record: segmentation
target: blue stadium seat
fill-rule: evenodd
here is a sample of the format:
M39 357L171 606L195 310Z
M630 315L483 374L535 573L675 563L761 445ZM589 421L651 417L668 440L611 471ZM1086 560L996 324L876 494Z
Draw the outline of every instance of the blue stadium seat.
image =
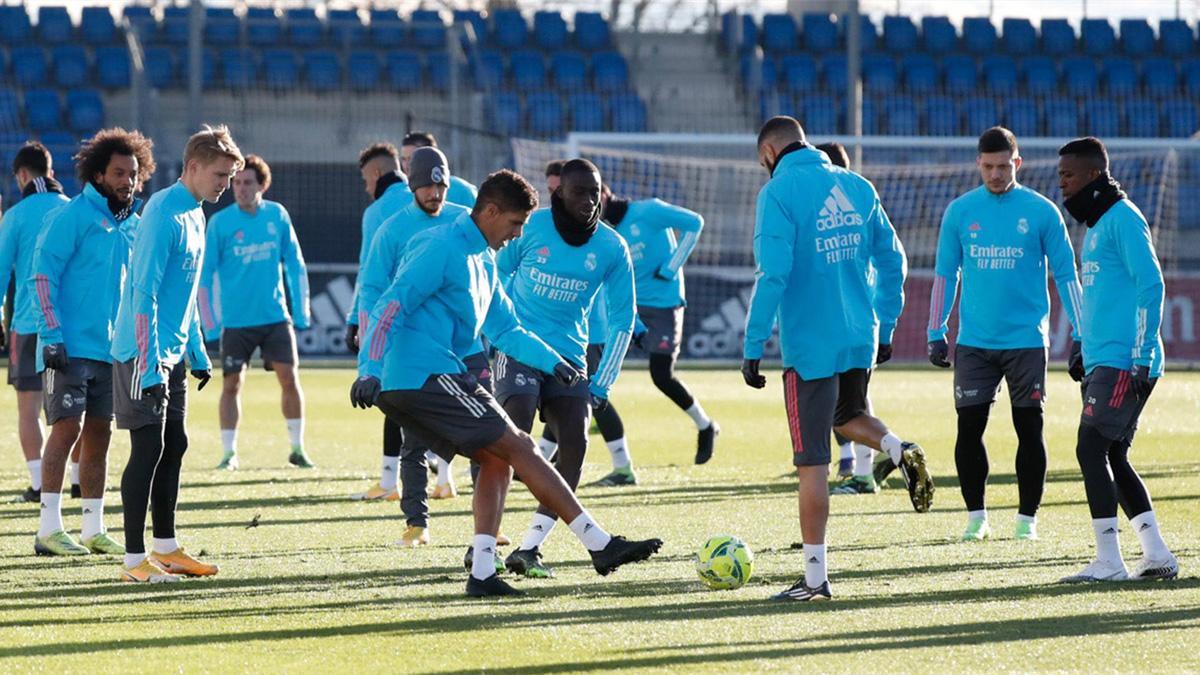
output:
M981 55L988 54L995 50L997 42L997 33L996 28L989 17L968 17L963 19L963 44L967 52Z
M47 81L47 66L45 53L41 47L14 47L10 53L14 79L17 86L25 88L44 86Z
M551 73L555 86L561 91L568 92L581 91L589 88L587 76L587 64L582 55L575 52L560 51L551 55L550 67Z
M1097 98L1091 100L1083 106L1083 114L1084 122L1082 131L1089 135L1104 137L1118 136L1121 132L1120 116L1117 106L1111 99Z
M369 30L371 42L375 45L381 47L400 47L404 45L408 38L406 25L396 10L372 9L370 13L370 23Z
M81 134L91 134L103 127L105 121L104 106L100 95L97 91L90 89L74 89L67 92L66 97L67 125L69 129Z
M1200 130L1200 114L1198 114L1196 102L1188 99L1175 99L1165 103L1163 110L1166 120L1166 135L1172 137L1188 137Z
M611 92L627 90L629 86L628 67L623 56L616 52L602 52L596 54L592 60L592 64L595 87L602 91Z
M492 90L500 88L504 84L505 76L505 66L503 58L500 52L492 50L486 50L476 54L473 65L473 69L476 86L483 89Z
M819 81L816 63L812 56L805 54L792 54L781 58L780 67L782 71L782 79L781 84L783 88L792 92L810 91L815 90L819 87Z
M362 49L358 49L350 52L347 58L347 77L350 87L357 91L369 91L379 87L382 73L379 57L375 51Z
M862 131L863 135L879 135L884 132L881 129L879 120L880 116L880 112L874 98L865 98L862 103L861 113Z
M540 53L531 51L521 51L513 54L510 61L510 65L514 84L518 91L534 91L544 89L547 83L544 61Z
M95 48L95 56L97 83L102 87L109 89L121 89L129 87L131 83L131 63L129 53L125 47L111 46L101 46Z
M963 118L965 122L965 128L962 135L977 136L987 129L1000 122L995 99L975 96L965 99L962 103Z
M905 54L901 59L901 69L906 90L910 93L926 93L935 91L939 85L939 73L937 64L930 55L922 53Z
M803 103L800 121L807 133L818 135L833 135L838 133L840 129L839 120L843 106L839 106L837 100L825 97L814 96L801 98Z
M81 20L79 26L80 35L85 43L94 46L101 46L110 44L115 38L115 22L109 8L105 6L87 6L82 9Z
M74 37L74 28L66 7L62 6L42 6L38 12L38 37L40 42L53 45L70 43Z
M848 74L847 60L844 54L835 53L825 56L821 61L820 70L822 79L825 83L826 88L833 92L840 93L847 90Z
M16 92L8 88L0 88L0 132L7 130L17 130L25 128L21 121L21 114ZM17 134L22 137L15 139L14 143L18 144L24 141L23 134ZM10 157L4 156L0 161L7 161Z
M464 24L469 24L474 33L476 44L482 44L486 43L488 36L487 22L482 13L480 11L459 9L452 12L452 21L455 25Z
M25 119L30 129L36 132L52 130L60 127L61 117L61 103L58 95L55 91L47 89L32 89L25 92L24 103Z
M491 101L488 109L490 125L492 129L501 134L510 136L519 134L521 126L521 113L520 100L517 94L510 92L501 92L485 100Z
M752 78L756 76L760 77L760 87L763 92L773 89L779 79L779 68L775 60L768 56L763 56L759 72L755 73L757 61L753 54L743 54L740 58L740 74L743 86L748 92L752 87Z
M744 53L753 51L758 44L761 32L757 24L753 15L747 14L741 15L741 31L740 40L736 46L739 51ZM576 39L582 48L584 45L583 38L581 34L581 27L579 14L577 14L575 20L575 31Z
M570 115L570 128L574 131L585 131L589 132L604 131L606 127L606 113L603 100L597 95L593 93L578 93L568 96L568 107Z
M885 119L882 130L884 134L914 136L920 134L920 116L916 104L910 96L890 96L885 99L884 106L884 115Z
M954 26L946 16L925 16L921 23L924 48L927 53L942 54L954 51L958 44L958 34Z
M796 105L796 98L785 94L779 95L765 96L760 99L760 120L765 120L777 115L785 115L800 118L799 111Z
M767 14L763 15L762 32L762 44L764 51L777 55L781 55L795 50L797 45L797 27L794 19L790 14L784 13L782 14Z
M1057 94L1059 85L1057 67L1055 60L1045 56L1032 56L1022 60L1021 64L1022 80L1026 89L1027 93L1041 96Z
M877 27L871 18L866 15L860 15L860 47L865 52L874 51L877 47L879 40L879 32Z
M1161 122L1161 113L1156 102L1144 99L1124 99L1123 104L1123 114L1126 124L1126 136L1150 138L1160 136Z
M0 42L12 45L24 44L32 39L32 28L30 19L23 5L0 5Z
M201 72L202 86L206 89L210 88L215 85L217 70L217 59L215 54L212 50L206 49L202 51ZM183 51L180 56L180 66L182 82L186 83L187 79L190 75L190 62L187 52Z
M925 117L927 121L927 133L934 136L953 136L959 134L960 120L959 111L950 97L944 96L933 96L925 99Z
M1018 81L1018 74L1017 65L1012 57L1005 55L994 55L984 59L982 66L983 77L986 87L991 91L996 93L1011 94L1016 92Z
M1103 61L1103 80L1109 93L1115 95L1125 95L1132 94L1137 90L1139 82L1137 71L1132 61L1124 57L1109 57Z
M1067 94L1083 96L1093 93L1097 89L1099 79L1094 61L1088 57L1067 57L1062 60L1063 78Z
M891 52L905 52L917 50L918 45L918 36L917 27L909 16L885 16L883 22L883 37L885 50Z
M1192 96L1200 96L1200 58L1191 58L1184 61L1181 65L1181 74L1185 91ZM14 67L15 65L15 56L14 58Z
M1162 57L1153 57L1142 61L1142 82L1147 93L1156 96L1169 96L1174 94L1178 91L1179 79L1179 73L1174 59Z
M1019 137L1034 136L1040 135L1039 113L1036 101L1023 97L1005 98L1002 114L1003 124Z
M822 53L834 50L838 45L838 29L830 14L807 13L802 16L802 46L807 52Z
M583 50L592 51L607 48L610 43L610 31L608 23L599 12L576 12L574 20L574 33L577 45ZM757 41L757 26L753 22L753 17L747 16L753 35L748 34L747 37ZM750 45L756 44L752 41Z
M865 88L872 91L883 92L894 91L898 86L899 78L895 61L888 54L874 53L864 55L862 59L862 77Z
M1074 29L1066 19L1042 19L1041 24L1042 48L1045 53L1052 56L1060 56L1068 54L1074 51L1076 42L1076 35Z
M159 32L160 39L167 43L177 45L187 45L190 28L190 7L169 5L163 8L163 17Z
M428 66L428 86L433 90L440 92L448 91L450 85L451 75L451 60L443 53L434 52L429 55Z
M428 49L445 47L446 42L446 29L444 21L440 12L436 10L414 10L410 16L412 42L416 47Z
M1081 25L1081 40L1086 53L1096 56L1105 56L1113 52L1116 47L1116 35L1114 29L1107 19L1092 19L1084 18Z
M525 47L528 37L528 27L519 10L513 9L499 9L492 12L492 26L491 39L493 44L503 49L508 50Z
M367 31L357 11L352 9L329 9L326 16L331 44L343 48L361 47L365 42L367 35Z
M568 35L568 30L566 22L559 11L540 10L534 14L534 36L537 46L541 49L549 51L561 49L566 46Z
M1071 99L1057 97L1046 100L1043 107L1046 124L1046 132L1048 136L1057 137L1072 137L1079 134L1079 113L1077 104Z
M173 49L159 46L153 46L145 49L144 60L145 73L147 81L152 88L163 89L174 86L177 80L178 72L178 66Z
M82 46L76 45L66 45L55 47L52 51L54 81L58 86L70 88L83 86L88 80L90 75L90 66L87 54Z
M610 100L613 131L630 133L643 132L647 130L647 112L645 104L639 97L633 94L614 95Z
M1123 19L1119 21L1120 35L1120 42L1125 53L1131 56L1138 57L1146 56L1154 52L1156 42L1154 32L1149 23L1144 19Z
M1159 25L1160 44L1164 55L1178 57L1191 55L1195 47L1196 39L1196 33L1186 21L1178 19L1162 20Z
M422 62L417 52L404 50L388 52L386 59L386 65L390 86L396 90L405 91L418 90L423 84Z
M1037 33L1031 21L1025 18L1009 17L1002 20L1003 47L1007 52L1019 56L1025 56L1034 52L1037 48Z
M529 128L532 134L541 137L557 137L563 133L564 125L562 102L558 95L544 92L531 94L526 98L526 107L528 111Z
M974 92L978 86L978 75L975 61L970 57L958 54L947 56L943 61L945 85L947 91L964 94Z
M282 44L283 27L280 19L272 7L248 7L245 17L245 24L247 39L250 45L257 47L272 47Z
M264 81L267 87L274 89L293 89L299 85L299 66L296 53L290 49L280 48L271 48L263 51L263 63Z
M310 88L319 91L327 91L339 88L341 81L341 73L337 55L334 51L326 49L304 51L303 57L303 68L306 82Z
M122 18L128 22L143 44L154 41L157 36L158 24L149 6L141 5L126 5L122 11Z
M206 13L204 28L205 42L210 45L221 46L236 45L240 38L240 23L232 8L220 8L208 7Z
M324 27L318 18L313 8L294 8L287 10L285 15L286 27L286 32L289 44L299 47L314 47L322 43L324 36Z

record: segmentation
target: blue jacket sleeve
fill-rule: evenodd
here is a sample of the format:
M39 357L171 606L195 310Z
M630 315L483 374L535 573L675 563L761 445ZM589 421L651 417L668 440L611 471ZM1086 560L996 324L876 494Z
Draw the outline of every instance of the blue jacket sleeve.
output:
M134 317L140 379L140 390L164 382L163 375L159 368L160 358L157 315L158 311L157 296L171 252L178 245L181 232L181 224L173 218L167 221L144 222L139 229L132 254L129 274L132 291L132 313Z
M1133 278L1137 291L1137 324L1134 351L1134 365L1150 366L1156 356L1155 352L1159 342L1165 291L1162 271L1152 242L1151 233L1146 222L1139 218L1128 223L1118 223L1112 229L1119 254L1127 270Z
M11 214L11 209L0 220L0 289L7 289L9 281L13 277L16 259L17 243L16 229L17 224ZM0 301L0 325L4 320L4 303ZM26 279L18 279L17 283L28 283Z
M375 233L365 264L359 270L359 296L360 310L358 321L361 330L367 330L369 319L368 315L392 281L392 274L397 268L398 251L396 251L388 234L389 229L388 220Z
M197 307L190 324L186 353L186 358L191 370L212 370L212 365L204 345L204 336L201 326L200 314Z
M1042 230L1042 246L1050 267L1061 302L1073 329L1072 336L1075 340L1080 340L1080 318L1082 314L1082 288L1078 277L1074 252L1065 223L1057 209L1053 208Z
M206 233L205 253L202 266L197 298L199 317L201 321L203 332L209 339L216 339L220 336L221 326L221 318L218 314L215 302L214 281L220 266L221 252L221 245L219 233L220 226L215 217L213 222L209 223Z
M770 338L794 260L796 229L769 184L760 191L757 202L753 249L757 268L754 288L746 321L744 349L744 359L761 359L765 343Z
M697 213L682 207L659 201L660 209L655 215L656 222L662 227L677 230L683 233L673 254L657 271L658 275L666 279L674 278L690 256L697 244L700 233L704 225L703 217Z
M615 260L604 280L603 285L608 317L608 330L605 350L595 373L590 379L589 390L599 398L607 398L609 390L619 375L624 358L628 349L635 323L636 307L634 272L630 252L623 242L620 247L622 256Z
M371 226L374 218L374 211L371 204L363 213L361 228L361 240L359 259L359 276L361 276L362 270L366 263L376 229ZM356 279L353 301L347 319L349 325L358 325L361 317L364 313L369 314L371 307L363 307L359 301L360 280Z
M293 224L287 211L281 208L282 217L287 229L282 248L282 259L287 287L291 305L291 316L296 330L307 330L311 325L310 302L310 292L306 266Z
M939 234L935 263L935 273L931 291L928 327L928 340L933 341L943 339L947 333L947 324L956 298L962 262L962 247L958 236L953 203L944 212Z
M874 297L874 306L879 322L879 344L891 344L896 325L904 305L904 283L907 273L907 258L903 247L876 193L870 219L872 248L871 259L876 271L876 287Z
M444 284L446 257L444 249L439 248L433 240L426 240L409 247L392 282L378 298L367 319L366 328L360 335L361 343L358 358L359 374L381 377L383 360L388 339L395 326L404 324L405 317L410 314Z
M37 238L32 269L35 288L40 309L38 324L39 341L44 344L63 343L63 338L58 316L55 309L62 276L77 246L77 229L64 209L59 209Z
M510 299L498 279L494 286L493 295L483 326L483 331L491 342L501 351L519 361L530 365L547 374L551 374L557 364L564 361L552 348L539 337L522 326L517 318Z

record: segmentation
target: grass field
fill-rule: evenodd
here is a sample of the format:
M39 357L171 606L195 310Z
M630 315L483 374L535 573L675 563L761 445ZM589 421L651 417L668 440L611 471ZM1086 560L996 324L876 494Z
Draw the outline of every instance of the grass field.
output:
M1038 543L1011 540L1017 493L1012 470L1015 443L1006 402L997 403L988 435L993 473L988 497L995 540L980 545L956 542L965 521L953 467L954 418L948 373L883 370L872 383L875 410L902 436L923 443L939 484L932 513L914 514L901 488L870 496L833 498L829 538L834 603L800 605L766 601L802 571L795 494L778 376L764 393L748 390L734 371L689 371L683 376L723 427L715 459L704 468L691 465L695 434L689 419L654 390L645 371L628 371L614 398L624 415L641 484L633 489L581 489L584 504L610 532L665 539L660 556L606 578L596 577L575 537L561 527L543 549L558 578L515 581L529 596L505 601L474 601L463 596L462 554L470 536L469 480L460 476L461 497L433 503L432 546L406 551L395 546L403 527L398 505L351 502L345 496L365 488L377 475L381 414L352 410L346 402L350 371L316 370L303 374L309 410L308 446L320 469L308 472L287 468L285 436L274 383L260 372L248 381L241 472L218 473L217 387L193 395L178 525L186 546L222 567L219 577L164 586L118 584L117 559L38 559L31 554L37 507L15 504L0 505L0 671L328 671L437 672L500 669L534 672L613 669L886 671L971 670L1175 670L1200 668L1200 420L1200 374L1172 373L1156 389L1135 448L1135 462L1151 489L1167 541L1178 553L1184 572L1176 582L1079 587L1052 583L1091 559L1092 535L1074 453L1078 392L1063 373L1052 374L1046 428L1051 460ZM710 592L699 584L690 560L699 543L717 532L742 536L757 554L754 578L738 591ZM28 483L16 441L14 396L6 387L0 394L0 476L5 493L14 494ZM118 482L129 448L126 434L118 432L111 455L107 523L118 536L121 528ZM534 504L523 487L514 489L504 530L519 537ZM597 439L583 480L593 480L608 470L608 456ZM64 499L67 529L79 531L79 503ZM1121 537L1127 561L1141 553L1128 530Z

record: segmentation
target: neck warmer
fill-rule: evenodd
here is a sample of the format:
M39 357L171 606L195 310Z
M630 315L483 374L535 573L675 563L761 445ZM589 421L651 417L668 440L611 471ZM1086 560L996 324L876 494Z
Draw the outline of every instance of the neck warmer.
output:
M614 197L609 197L603 213L603 219L608 223L614 227L618 225L627 213L631 200Z
M61 184L51 177L36 177L27 183L22 193L22 198L37 193L54 193L63 194L63 189Z
M801 149L807 147L807 143L804 141L795 141L784 148L777 156L775 162L772 166L770 171L770 175L773 176L775 170L785 156L793 152Z
M1064 201L1064 205L1069 214L1078 221L1085 223L1089 228L1095 225L1102 216L1115 204L1126 197L1126 193L1122 190L1120 185L1107 171L1103 171L1099 176L1070 198Z
M577 247L586 244L595 232L600 218L600 209L598 204L595 211L586 222L580 222L568 212L561 199L556 192L551 194L551 211L556 230L567 244Z
M123 202L114 194L110 194L105 187L100 184L93 181L92 185L100 195L106 199L109 210L118 224L127 219L133 212L137 203L137 199L131 198L129 202Z
M395 171L382 175L378 178L374 194L375 201L380 199L389 187L396 183L405 183L406 179L403 173L399 171Z

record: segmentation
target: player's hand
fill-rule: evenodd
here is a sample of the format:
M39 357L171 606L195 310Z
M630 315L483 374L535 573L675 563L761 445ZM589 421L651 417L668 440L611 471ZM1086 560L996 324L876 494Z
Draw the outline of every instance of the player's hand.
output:
M64 343L55 343L43 346L43 362L46 367L52 369L65 372L68 368L69 360Z
M927 351L931 364L940 368L948 368L952 365L949 359L949 348L948 343L944 337L937 340L932 340L928 342Z
M766 378L759 373L760 363L760 359L744 359L741 370L745 383L752 388L761 389L766 386Z
M141 396L143 400L150 399L154 402L156 407L161 405L165 401L167 394L167 385L164 383L160 383L151 385L142 389Z
M201 391L209 382L212 376L212 369L192 369L191 372L192 376L198 380L197 391Z
M577 385L586 378L585 374L572 365L564 362L557 363L553 370L553 374L557 381L563 385L569 387L573 387Z
M608 399L600 396L594 393L590 393L590 404L593 411L598 412L605 410L609 404Z
M374 406L378 399L381 391L381 383L379 379L373 376L365 375L355 380L351 388L350 395L350 399L353 406L364 409Z
M633 334L631 341L634 346L641 350L645 350L644 340L649 331L644 330L639 333Z
M1082 346L1080 341L1074 339L1068 359L1068 373L1072 380L1076 382L1081 382L1085 375L1085 370L1082 355Z
M1150 370L1148 366L1135 364L1130 372L1131 382L1134 392L1139 401L1143 401L1149 396L1153 386L1153 380L1150 375Z
M0 326L0 350L3 350L7 348L7 334L8 330L2 326Z
M876 365L885 363L891 359L893 354L893 349L891 344L879 344L877 352Z
M354 324L347 324L344 339L347 348L354 354L358 354L359 350L358 333L358 326Z

